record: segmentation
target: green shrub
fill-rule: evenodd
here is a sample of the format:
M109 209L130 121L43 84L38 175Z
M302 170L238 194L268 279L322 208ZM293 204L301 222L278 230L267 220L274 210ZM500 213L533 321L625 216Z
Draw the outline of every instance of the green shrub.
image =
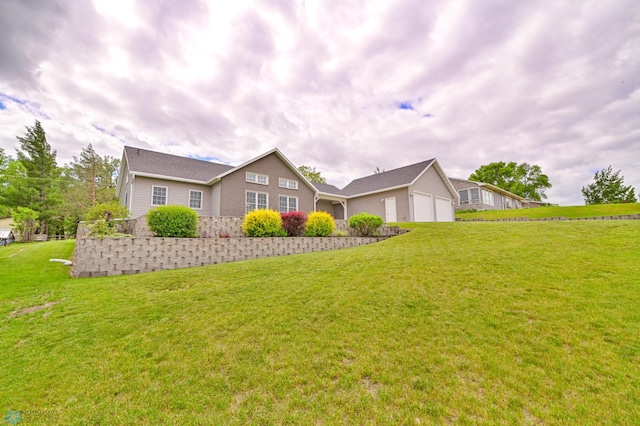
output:
M383 225L384 221L383 221L382 217L365 212L361 212L350 217L348 222L349 227L355 230L359 236L366 237L370 237L375 235L377 228Z
M325 237L331 235L335 228L335 223L333 217L329 213L321 211L317 211L309 214L307 221L306 226L305 236L312 237Z
M103 238L108 236L112 236L116 234L116 229L105 218L101 218L96 220L91 223L87 224L87 229L88 227L90 237L98 237Z
M113 201L108 203L99 203L92 207L86 215L86 220L97 220L102 218L109 222L110 222L114 219L121 218L125 218L129 216L129 212L127 208L119 203L118 201Z
M245 234L250 237L273 237L282 236L282 220L279 212L269 209L261 209L257 210L254 210L246 214L242 225L242 229Z
M199 217L197 213L189 207L177 205L170 205L168 206L159 206L152 209L147 213L147 223L151 232L157 237L194 238L198 236L197 231L198 229Z

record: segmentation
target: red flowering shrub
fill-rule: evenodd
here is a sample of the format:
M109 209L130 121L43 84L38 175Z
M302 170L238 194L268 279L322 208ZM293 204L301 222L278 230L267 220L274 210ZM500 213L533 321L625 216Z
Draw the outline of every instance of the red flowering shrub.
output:
M293 237L302 235L304 231L307 218L306 213L298 211L292 211L294 212L281 213L282 224L282 228L286 231L287 235Z

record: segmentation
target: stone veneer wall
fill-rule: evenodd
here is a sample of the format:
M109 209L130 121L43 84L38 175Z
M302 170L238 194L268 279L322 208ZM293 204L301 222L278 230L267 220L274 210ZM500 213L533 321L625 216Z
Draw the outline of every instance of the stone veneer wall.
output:
M307 237L267 238L167 238L142 237L131 238L78 238L75 246L72 271L73 277L95 277L131 274L238 261L265 257L286 255L354 247L377 242L382 238L342 237L311 238Z

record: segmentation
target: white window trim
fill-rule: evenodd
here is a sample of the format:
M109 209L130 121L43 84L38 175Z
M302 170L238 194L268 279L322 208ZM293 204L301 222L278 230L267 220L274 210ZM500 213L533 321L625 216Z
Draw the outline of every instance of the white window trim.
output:
M168 190L169 188L165 186L153 185L152 184L151 199L151 205L154 206L164 206L168 205ZM157 188L164 188L165 190L165 203L163 204L154 204L154 189Z
M203 208L204 197L203 196L203 191L197 190L189 190L189 207L195 210L202 210ZM200 194L200 206L199 208L193 207L191 205L191 193L196 193L194 192L199 192Z
M281 188L294 190L298 190L298 181L296 180L285 178L279 178L279 187Z
M297 196L286 195L284 194L279 194L278 197L278 210L281 214L282 213L284 212L280 211L280 198L283 197L287 198L287 211L285 212L295 211L299 211L299 200ZM292 198L296 200L296 209L294 210L289 210L289 200Z
M245 177L246 182L251 183L253 183L261 185L269 185L269 177L268 175L251 172L246 172ZM259 177L263 177L265 180L265 182L259 182Z
M247 209L248 206L247 201L247 194L250 193L255 193L256 195L256 208L250 211L261 209L258 206L258 194L264 194L266 197L266 204L265 209L269 209L269 193L267 192L249 190L245 190L245 214L249 212Z

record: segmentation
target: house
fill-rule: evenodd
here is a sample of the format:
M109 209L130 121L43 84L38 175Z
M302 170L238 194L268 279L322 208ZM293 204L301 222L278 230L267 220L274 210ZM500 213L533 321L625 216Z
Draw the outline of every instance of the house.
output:
M498 210L522 208L526 198L524 198L491 184L449 177L449 179L458 193L458 201L457 210L468 210L472 209L479 210Z
M9 245L10 244L14 242L15 242L15 237L12 231L13 230L0 230L0 247Z
M133 218L142 216L155 206L176 204L189 206L202 216L243 216L253 209L268 208L280 211L327 211L337 219L347 219L354 214L364 211L384 217L387 222L404 221L453 221L457 192L435 159L354 180L341 190L335 186L309 182L287 158L276 148L238 166L232 166L172 155L126 146L124 150L115 194L122 204L128 207Z

